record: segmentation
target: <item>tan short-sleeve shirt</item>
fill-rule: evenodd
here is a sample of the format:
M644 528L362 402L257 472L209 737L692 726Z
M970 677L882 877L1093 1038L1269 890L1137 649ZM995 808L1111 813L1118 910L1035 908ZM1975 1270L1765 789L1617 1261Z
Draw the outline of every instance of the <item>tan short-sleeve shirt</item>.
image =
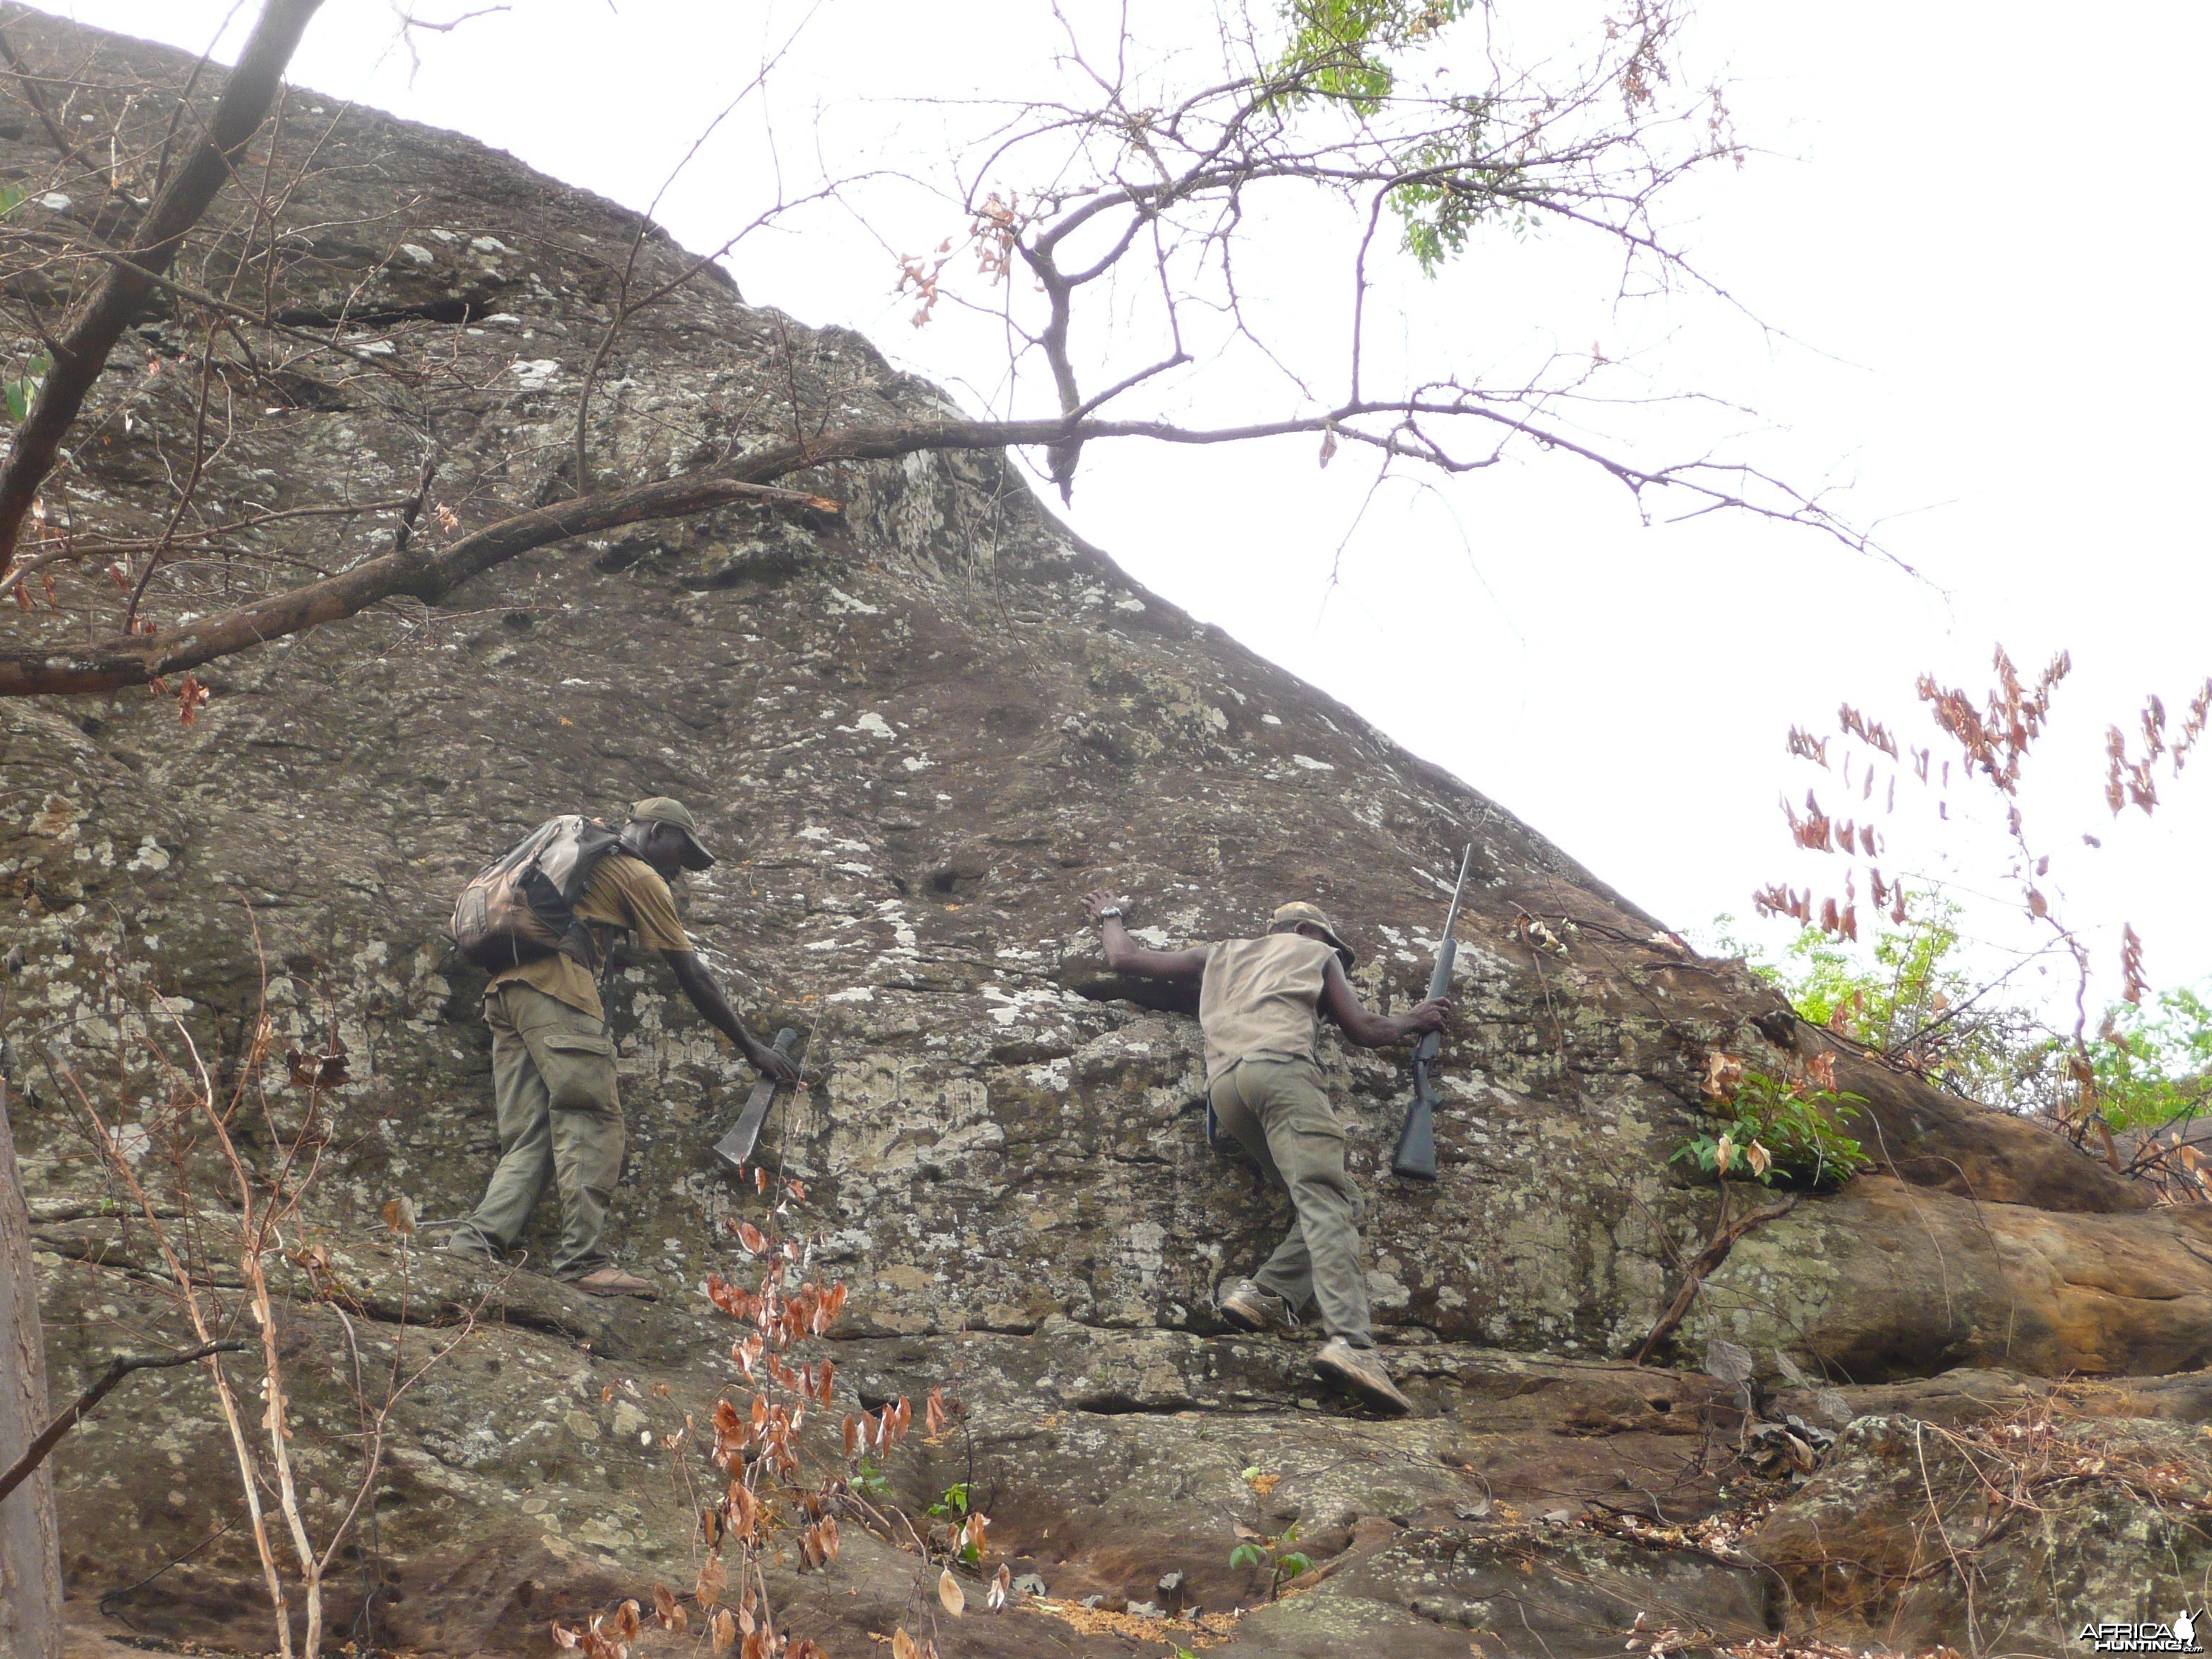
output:
M1288 933L1219 942L1209 947L1201 987L1200 1011L1209 1083L1247 1055L1261 1053L1310 1059L1316 1057L1318 1006L1333 947L1321 940Z
M593 973L607 947L606 931L629 928L647 949L690 952L693 948L677 914L673 896L666 882L648 865L624 852L608 854L595 868L574 908L577 917L592 927L595 949L593 964L589 968L562 952L500 971L491 981L489 989L518 980L567 1005L599 1018L605 1017Z

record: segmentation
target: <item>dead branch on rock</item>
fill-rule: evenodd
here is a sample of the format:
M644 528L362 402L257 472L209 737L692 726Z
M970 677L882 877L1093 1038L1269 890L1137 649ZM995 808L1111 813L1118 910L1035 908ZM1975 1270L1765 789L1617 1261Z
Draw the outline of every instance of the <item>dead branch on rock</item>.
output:
M1790 1194L1778 1203L1745 1212L1731 1220L1728 1216L1729 1183L1721 1183L1722 1200L1713 1234L1705 1248L1691 1261L1678 1293L1639 1346L1633 1358L1635 1364L1644 1364L1659 1345L1671 1336L1690 1309L1706 1277L1723 1263L1737 1241L1759 1226L1789 1214L1798 1204L1798 1194Z
M21 1456L0 1476L0 1501L3 1499L44 1461L67 1432L77 1424L126 1376L140 1370L175 1367L204 1359L219 1352L244 1351L249 1346L241 1340L228 1340L202 1345L177 1353L121 1357L111 1361L100 1376L27 1447Z

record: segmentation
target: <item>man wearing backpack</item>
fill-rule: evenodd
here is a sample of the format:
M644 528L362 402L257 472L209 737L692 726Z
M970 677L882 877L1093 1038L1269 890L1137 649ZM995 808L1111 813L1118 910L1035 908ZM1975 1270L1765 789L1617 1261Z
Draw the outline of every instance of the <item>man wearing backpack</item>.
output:
M1087 907L1101 926L1105 963L1112 972L1198 985L1211 1107L1219 1123L1292 1201L1295 1218L1287 1237L1253 1275L1221 1286L1217 1303L1224 1322L1246 1331L1295 1330L1308 1303L1315 1304L1328 1338L1313 1358L1316 1371L1385 1413L1403 1413L1413 1408L1375 1351L1364 1279L1358 1262L1360 1199L1346 1170L1346 1138L1321 1079L1316 1047L1318 1016L1324 1013L1357 1045L1376 1048L1443 1027L1454 1010L1449 997L1425 1000L1401 1015L1379 1015L1363 1006L1347 976L1355 957L1324 912L1310 903L1291 902L1277 908L1264 935L1177 950L1147 949L1131 937L1123 919L1131 902L1103 890L1087 895Z
M625 1135L616 1084L615 1055L595 975L619 929L662 953L691 1004L766 1078L796 1082L797 1067L745 1029L695 952L678 916L669 883L681 870L703 871L716 861L699 843L694 816L677 799L659 796L635 803L617 841L596 820L554 820L471 884L456 915L456 936L466 954L499 963L485 994L501 1156L480 1205L448 1239L447 1250L492 1261L513 1248L550 1180L558 1189L563 1229L550 1271L592 1295L657 1297L654 1284L616 1265L601 1246L607 1212L621 1169ZM526 875L500 895L513 910L539 909L502 934L495 919L487 939L483 902L470 915L471 896L504 868ZM562 845L562 827L569 855L557 868L574 891L544 878L539 847ZM541 940L531 954L514 943L515 934Z

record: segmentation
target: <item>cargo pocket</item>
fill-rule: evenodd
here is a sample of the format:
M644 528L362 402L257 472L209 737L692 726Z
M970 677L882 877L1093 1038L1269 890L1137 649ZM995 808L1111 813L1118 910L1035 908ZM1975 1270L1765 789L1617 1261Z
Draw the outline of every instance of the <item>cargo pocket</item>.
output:
M582 1110L610 1113L616 1108L616 1078L613 1042L609 1037L578 1032L555 1031L540 1038L539 1066L552 1109Z

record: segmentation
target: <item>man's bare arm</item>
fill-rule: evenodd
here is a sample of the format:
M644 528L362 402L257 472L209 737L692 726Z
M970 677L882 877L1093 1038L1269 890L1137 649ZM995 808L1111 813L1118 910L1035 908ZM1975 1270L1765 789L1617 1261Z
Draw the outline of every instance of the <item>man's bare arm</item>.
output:
M1203 978L1208 951L1201 946L1171 951L1153 950L1139 945L1132 938L1119 914L1103 915L1102 942L1108 968L1116 973L1169 981L1195 981ZM1106 912L1120 912L1127 903L1103 889L1086 895L1086 904L1095 920Z
M1373 1048L1388 1046L1419 1033L1441 1030L1455 1009L1449 997L1425 1000L1401 1016L1381 1015L1366 1009L1354 991L1340 962L1333 957L1326 964L1322 1005L1323 1012L1343 1030L1347 1038L1357 1045Z
M762 1075L786 1084L799 1081L800 1073L793 1062L754 1036L738 1018L712 975L695 952L664 950L663 953L684 993L700 1014L723 1032Z

